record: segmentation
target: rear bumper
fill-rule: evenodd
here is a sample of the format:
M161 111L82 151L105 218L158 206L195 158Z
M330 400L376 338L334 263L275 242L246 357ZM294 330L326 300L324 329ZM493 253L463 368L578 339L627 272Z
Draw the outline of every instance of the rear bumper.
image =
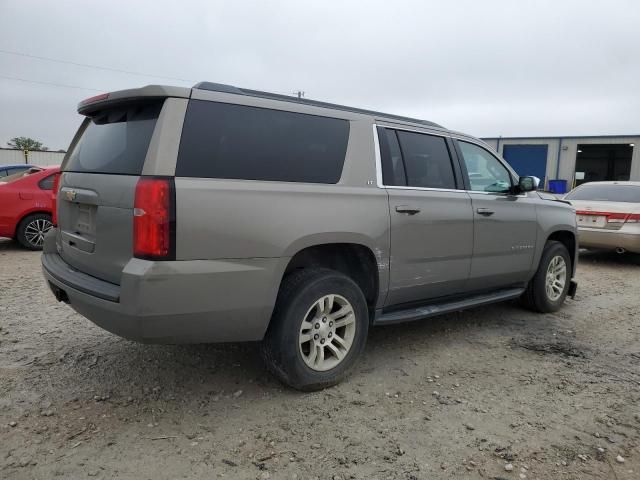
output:
M629 233L622 231L603 231L591 229L579 228L578 231L580 247L589 248L613 250L617 248L623 248L628 251L636 253L640 253L640 233Z
M87 275L74 269L61 258L58 253L45 245L42 261L44 275L57 298L68 303L76 311L104 329L125 338L147 343L195 343L253 341L262 339L269 323L279 284L278 274L282 259L257 259L241 260L156 262L133 259L125 266L120 286Z

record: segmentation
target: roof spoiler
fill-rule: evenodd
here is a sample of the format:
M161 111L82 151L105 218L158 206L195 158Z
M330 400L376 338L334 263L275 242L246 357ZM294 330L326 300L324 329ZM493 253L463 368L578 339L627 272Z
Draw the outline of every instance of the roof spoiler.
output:
M168 86L156 85L148 85L140 88L123 90L100 94L83 100L78 104L77 109L78 113L89 117L93 112L122 103L125 103L135 99L146 98L165 98L170 97L189 98L191 90L190 88Z

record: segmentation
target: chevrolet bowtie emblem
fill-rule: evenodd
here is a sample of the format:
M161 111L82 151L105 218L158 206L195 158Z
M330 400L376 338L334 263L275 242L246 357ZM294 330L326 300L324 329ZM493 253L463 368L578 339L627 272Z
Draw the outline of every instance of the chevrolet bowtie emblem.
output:
M67 190L65 193L68 201L74 201L77 195L77 192L73 190Z

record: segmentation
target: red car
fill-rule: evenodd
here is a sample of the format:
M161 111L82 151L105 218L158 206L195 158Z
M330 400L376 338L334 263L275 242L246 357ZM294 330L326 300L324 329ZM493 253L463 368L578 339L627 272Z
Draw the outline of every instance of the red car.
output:
M42 249L45 234L52 226L52 192L56 173L60 172L60 166L43 168L37 167L32 168L25 172L4 178L0 183L0 237L7 237L16 239L20 244L29 249L36 250Z

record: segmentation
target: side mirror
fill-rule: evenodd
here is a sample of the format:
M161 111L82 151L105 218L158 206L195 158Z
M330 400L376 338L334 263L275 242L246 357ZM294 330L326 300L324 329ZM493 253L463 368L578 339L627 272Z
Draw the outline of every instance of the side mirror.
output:
M540 182L540 179L534 176L524 176L519 178L518 188L520 192L526 192L533 191L537 190Z

